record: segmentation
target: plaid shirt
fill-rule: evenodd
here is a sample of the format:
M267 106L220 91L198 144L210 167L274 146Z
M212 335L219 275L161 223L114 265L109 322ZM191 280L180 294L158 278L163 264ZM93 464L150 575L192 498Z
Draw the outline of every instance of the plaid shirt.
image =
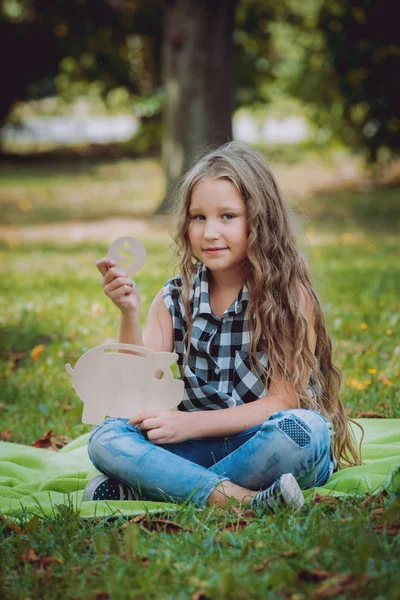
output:
M200 263L190 294L193 322L190 354L184 368L184 359L187 354L187 344L183 344L186 327L182 297L182 278L178 276L166 282L163 291L164 302L172 317L174 330L175 350L179 356L178 363L181 376L185 384L183 399L177 409L186 411L223 409L254 401L266 395L261 369L254 367L255 372L251 370L249 359L250 337L245 313L248 302L248 291L244 285L236 300L228 307L220 318L213 313L210 304L208 276L206 266ZM267 360L264 352L259 352L258 358L263 366L267 366Z

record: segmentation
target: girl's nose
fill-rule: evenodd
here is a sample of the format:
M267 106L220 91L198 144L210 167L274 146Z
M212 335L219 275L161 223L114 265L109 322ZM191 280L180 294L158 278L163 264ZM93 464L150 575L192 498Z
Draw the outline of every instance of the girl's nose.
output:
M204 238L207 239L218 239L220 236L219 228L218 228L217 224L212 222L213 221L206 221L204 231Z

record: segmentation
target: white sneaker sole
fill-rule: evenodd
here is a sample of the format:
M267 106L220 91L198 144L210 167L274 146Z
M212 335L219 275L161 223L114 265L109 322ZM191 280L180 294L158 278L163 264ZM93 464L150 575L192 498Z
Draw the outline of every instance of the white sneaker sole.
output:
M89 501L93 500L94 493L99 486L101 484L111 478L107 477L109 476L102 474L104 475L99 475L93 478L87 485L84 491L82 501ZM127 489L128 500L137 500L133 494L131 489L127 486L125 486ZM120 500L124 500L124 493L123 484L119 485Z
M301 509L304 505L305 499L300 487L292 473L288 473L281 476L280 480L280 487L282 496L285 502L288 506L292 506Z

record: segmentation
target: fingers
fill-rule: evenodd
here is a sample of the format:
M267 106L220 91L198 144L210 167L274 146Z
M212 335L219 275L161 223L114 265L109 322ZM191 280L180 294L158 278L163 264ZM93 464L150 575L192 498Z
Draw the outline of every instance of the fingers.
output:
M154 429L148 432L147 435L148 440L154 443L168 443L168 439L165 435L165 434L164 430L160 428L161 429Z
M144 420L140 423L139 428L143 431L148 431L162 427L163 423L163 421L159 418L150 418Z
M126 272L114 266L108 269L103 277L103 286L107 285L116 278L121 277L127 278L131 281L133 280L128 276Z
M115 266L115 262L108 258L109 257L105 257L95 262L97 268L103 276L104 278L104 276L110 268Z
M114 279L109 283L104 285L103 286L104 290L107 295L112 292L113 292L123 286L127 287L127 293L133 291L133 280L128 277L118 277Z
M159 417L160 413L157 411L143 411L133 416L129 419L128 423L131 424L137 424L142 422L146 419Z
M102 259L96 263L97 267L101 273L105 272L102 285L105 293L113 302L119 302L127 296L135 292L135 285L132 279L122 270L116 267L109 266L112 261L106 259Z

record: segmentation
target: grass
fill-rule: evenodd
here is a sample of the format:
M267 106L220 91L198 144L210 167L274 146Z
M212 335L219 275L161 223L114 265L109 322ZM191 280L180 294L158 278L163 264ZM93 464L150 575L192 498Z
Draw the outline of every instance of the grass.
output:
M0 222L5 225L47 223L61 222L67 220L81 220L86 221L111 217L134 217L151 215L162 199L164 191L164 182L162 168L158 161L149 159L108 161L102 161L85 159L76 164L72 162L28 164L6 163L0 167Z
M359 597L395 600L398 596L398 541L372 529L366 511L347 501L328 508L316 505L300 516L293 517L286 509L274 517L259 514L251 517L209 508L199 511L184 505L176 516L174 531L157 519L142 520L142 524L115 519L83 521L66 505L52 519L22 521L17 531L5 523L0 529L7 558L1 577L0 594L2 598L64 598L123 599L127 598L216 599L280 598ZM328 595L339 587L342 593ZM352 574L351 578L344 579L343 574ZM319 595L323 587L326 595ZM369 510L378 510L372 504Z
M400 537L382 526L382 513L398 523L400 511L399 498L383 495L372 498L310 504L299 516L284 510L275 517L242 513L234 506L226 510L211 508L198 510L184 504L174 516L175 530L154 516L138 523L120 519L82 520L69 506L61 507L52 518L32 519L23 516L18 524L0 520L0 598L82 598L102 600L108 598L211 598L289 598L293 600L328 597L398 598L400 549ZM11 430L10 441L29 444L50 429L71 439L90 429L80 422L81 402L76 396L64 366L68 361L73 365L87 349L117 337L118 313L103 295L94 262L107 251L105 242L78 243L38 241L32 244L3 242L0 248L0 407L1 431ZM384 220L376 206L390 206L392 223L398 218L400 212L392 192L380 191L375 200L368 199L369 213L358 219L363 201L356 195L338 199L348 211L346 220L337 215L337 203L322 200L323 210L308 229L308 257L316 286L320 293L335 346L335 360L344 369L343 401L352 417L370 411L400 419L399 364L400 265L398 258L398 235L375 222ZM42 221L40 198L45 197L51 167L45 167L34 176L7 172L0 199L9 198L7 219L13 224ZM95 205L99 171L77 173L72 169L54 177L52 202L56 213L70 220L74 194L87 185L81 204L84 215L100 217L104 207ZM142 239L148 252L147 266L135 277L142 295L143 315L162 283L174 273L167 242L154 238ZM157 164L147 163L148 172L140 162L132 166L147 179L135 184L148 192L149 206L154 207L161 196L162 182ZM122 163L101 182L110 187L127 166ZM31 198L32 189L37 198L26 212L17 207L21 198ZM143 215L138 193L129 213ZM309 199L301 208L313 214L318 199ZM111 208L106 202L104 215ZM64 192L56 195L57 186Z

